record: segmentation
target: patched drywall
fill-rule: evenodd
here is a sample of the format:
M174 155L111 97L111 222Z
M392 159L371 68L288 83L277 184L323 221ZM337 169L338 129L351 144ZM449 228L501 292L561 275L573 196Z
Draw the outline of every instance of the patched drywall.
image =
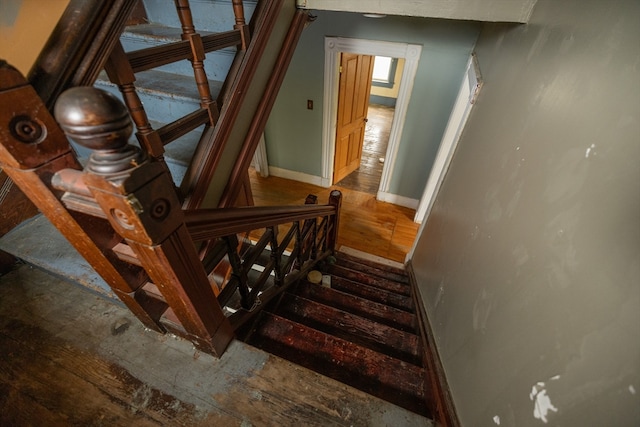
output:
M640 5L637 1L542 0L537 3L529 24L515 27L487 23L475 47L485 82L431 213L420 236L412 262L462 426L604 425L637 426L640 421L640 244Z

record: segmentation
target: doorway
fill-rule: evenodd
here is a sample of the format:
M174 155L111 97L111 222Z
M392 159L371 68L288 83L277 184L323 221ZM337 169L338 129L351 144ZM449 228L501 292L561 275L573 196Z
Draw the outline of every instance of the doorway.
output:
M325 37L325 83L323 113L323 148L322 171L322 185L328 187L334 184L333 176L336 145L336 138L339 85L339 65L341 52L348 52L356 54L401 58L405 60L399 87L387 145L382 166L382 172L376 195L377 200L400 204L395 196L388 193L390 182L397 153L411 93L421 51L422 46L399 43L335 37Z

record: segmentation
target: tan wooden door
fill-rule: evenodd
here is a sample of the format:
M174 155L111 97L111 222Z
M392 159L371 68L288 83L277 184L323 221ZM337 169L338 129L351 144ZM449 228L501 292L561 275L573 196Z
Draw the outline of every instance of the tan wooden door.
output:
M339 94L333 182L337 183L359 167L362 152L365 130L374 59L374 56L342 53L340 64Z

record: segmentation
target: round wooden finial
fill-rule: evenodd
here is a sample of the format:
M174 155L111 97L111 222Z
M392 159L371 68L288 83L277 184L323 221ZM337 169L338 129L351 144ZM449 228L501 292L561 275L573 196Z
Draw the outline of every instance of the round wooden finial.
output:
M94 150L87 165L88 169L99 174L113 174L126 170L140 163L141 154L137 148L127 144L132 133L133 127L128 111L122 102L112 94L94 87L75 87L65 91L58 99L54 108L54 114L56 119L69 138L84 147Z
M54 108L54 114L57 121L68 136L82 146L96 150L116 150L125 146L133 130L132 123L126 108L120 100L111 94L95 87L75 87L65 91L58 99Z

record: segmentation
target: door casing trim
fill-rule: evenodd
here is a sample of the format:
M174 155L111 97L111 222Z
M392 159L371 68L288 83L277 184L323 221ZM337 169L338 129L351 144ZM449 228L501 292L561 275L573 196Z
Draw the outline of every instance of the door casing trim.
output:
M391 128L380 185L377 198L381 199L382 195L388 192L404 124L422 49L422 45L381 41L336 37L325 37L324 86L323 119L322 150L322 187L330 187L333 183L333 162L335 154L335 149L339 80L339 53L343 52L405 59L405 65L401 79L394 117Z

